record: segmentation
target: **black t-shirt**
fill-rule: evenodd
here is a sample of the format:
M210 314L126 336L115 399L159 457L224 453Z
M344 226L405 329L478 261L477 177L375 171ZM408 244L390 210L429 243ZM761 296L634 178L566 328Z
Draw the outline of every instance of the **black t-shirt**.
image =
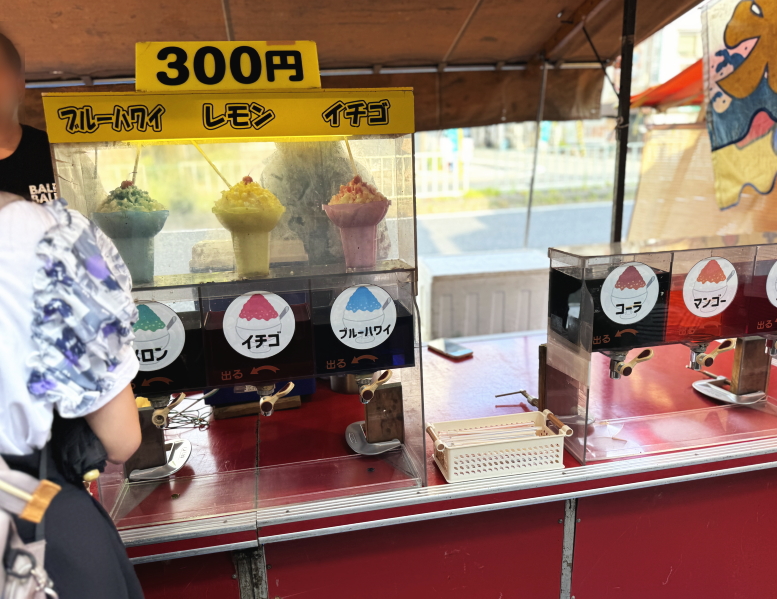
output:
M22 137L18 147L11 155L4 159L0 159L0 191L9 192L40 203L56 199L57 192L53 170L48 138L46 132L37 129L27 125L22 125Z

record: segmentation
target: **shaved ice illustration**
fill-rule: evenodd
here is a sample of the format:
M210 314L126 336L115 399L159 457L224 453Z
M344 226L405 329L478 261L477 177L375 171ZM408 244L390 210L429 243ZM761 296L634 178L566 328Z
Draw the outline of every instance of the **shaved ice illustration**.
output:
M170 335L167 326L153 310L148 305L140 304L137 307L139 318L133 327L133 331L135 335L135 345L140 344L139 349L152 348L164 349L168 344L170 340Z
M642 308L647 298L648 288L648 284L644 279L642 275L634 265L628 265L618 278L611 294L611 300L616 309L621 320L629 320L646 315Z
M709 259L702 269L693 285L693 295L697 309L702 312L710 312L719 311L721 304L720 300L726 296L728 283L727 278L719 262L714 259Z
M349 329L353 329L356 335L355 342L360 343L368 343L373 340L376 332L374 327L381 327L385 319L385 315L383 307L367 286L360 286L352 294L346 306L343 318L344 325Z
M240 311L236 326L236 330L240 338L245 340L254 335L280 335L282 328L281 318L276 310L262 293L258 293L251 296ZM265 353L271 350L271 340L267 337L261 344L257 342L251 342L248 348L253 353Z

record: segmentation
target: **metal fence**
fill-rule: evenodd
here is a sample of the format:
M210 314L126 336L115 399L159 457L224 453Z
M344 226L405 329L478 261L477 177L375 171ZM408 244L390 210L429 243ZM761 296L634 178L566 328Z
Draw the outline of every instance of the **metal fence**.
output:
M418 198L460 197L470 190L497 190L502 193L528 191L531 175L533 150L505 150L477 148L468 157L464 154L445 154L441 152L420 152L416 154L416 193ZM535 189L579 189L608 187L613 184L615 165L615 144L585 147L556 147L540 148ZM631 143L629 147L626 184L631 185L638 183L643 143Z

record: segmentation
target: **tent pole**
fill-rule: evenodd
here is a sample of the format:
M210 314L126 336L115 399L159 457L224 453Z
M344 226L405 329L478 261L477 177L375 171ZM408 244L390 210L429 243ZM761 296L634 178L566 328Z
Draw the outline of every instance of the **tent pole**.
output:
M621 71L618 98L618 115L616 129L616 165L610 239L612 243L620 242L622 235L625 183L628 149L631 86L637 0L624 0L621 55Z
M528 248L530 225L536 174L539 149L541 123L543 118L547 81L547 63L543 58L539 103L536 123L536 127L533 160L527 206L524 236L524 248Z

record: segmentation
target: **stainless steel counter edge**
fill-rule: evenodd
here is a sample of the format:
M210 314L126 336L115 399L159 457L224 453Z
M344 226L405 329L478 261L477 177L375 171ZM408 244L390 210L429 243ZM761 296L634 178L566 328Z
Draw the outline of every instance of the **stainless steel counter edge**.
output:
M525 474L429 487L419 487L267 508L245 513L137 528L119 531L126 546L139 546L258 529L267 526L458 499L562 485L727 461L777 453L777 438L772 438L673 453L588 465L567 469ZM655 486L670 478L633 483L633 488ZM520 500L525 503L539 503L545 501L545 496ZM303 536L317 534L315 530L292 534ZM490 509L488 505L473 506L474 511ZM741 468L757 469L764 466L757 464ZM576 497L585 494L572 492L570 496ZM425 513L412 516L421 518Z

